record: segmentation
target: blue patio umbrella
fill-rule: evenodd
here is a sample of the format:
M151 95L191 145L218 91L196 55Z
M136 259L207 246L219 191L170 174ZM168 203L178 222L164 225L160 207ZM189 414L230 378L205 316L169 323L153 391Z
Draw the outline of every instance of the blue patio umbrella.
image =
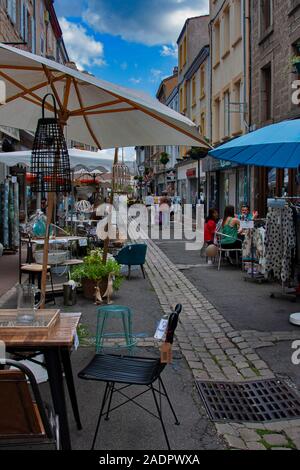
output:
M300 119L295 120L290 120L267 126L226 143L210 151L208 154L213 157L218 159L240 164L278 168L297 168L300 164Z

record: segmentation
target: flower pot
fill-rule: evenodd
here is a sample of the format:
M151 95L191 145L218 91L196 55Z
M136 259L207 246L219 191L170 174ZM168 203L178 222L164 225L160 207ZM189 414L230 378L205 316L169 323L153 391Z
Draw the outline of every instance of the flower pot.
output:
M100 289L101 296L103 296L107 288L108 278L104 278L100 281L96 281L89 279L84 279L82 280L83 294L85 298L90 300L94 300L95 296L95 289L98 285Z

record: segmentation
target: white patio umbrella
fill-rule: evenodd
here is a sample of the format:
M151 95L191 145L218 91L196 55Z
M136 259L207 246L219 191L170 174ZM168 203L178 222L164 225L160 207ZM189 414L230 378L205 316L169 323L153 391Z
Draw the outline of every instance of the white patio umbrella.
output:
M35 132L38 119L41 117L41 110L42 100L46 93L52 92L56 99L59 110L59 116L62 123L66 123L66 130L67 138L90 145L96 146L100 149L141 145L179 145L209 147L205 140L200 136L194 123L187 118L167 107L143 93L112 84L47 59L16 48L0 44L0 77L6 84L6 104L0 106L0 125L8 126ZM47 108L52 114L54 105L47 103Z
M73 168L81 164L87 167L94 167L100 165L108 169L112 168L113 161L108 159L101 156L101 152L94 152L77 149L68 149L70 160L70 167ZM29 167L31 163L31 151L29 150L24 151L4 152L0 153L0 162L5 164L9 166L13 166L17 164L24 164ZM88 170L83 170L86 172Z
M0 78L6 87L6 103L0 106L0 125L22 129L34 132L41 114L43 97L50 92L54 95L58 106L58 114L61 125L66 126L66 135L68 139L98 147L99 149L125 147L140 145L177 145L196 146L208 149L208 144L199 134L195 125L187 118L142 93L112 84L47 59L16 48L0 44ZM48 256L49 236L45 236L42 283L42 291L45 292ZM51 222L54 202L54 194L50 193L48 201L47 228ZM53 105L46 102L46 109L53 117Z

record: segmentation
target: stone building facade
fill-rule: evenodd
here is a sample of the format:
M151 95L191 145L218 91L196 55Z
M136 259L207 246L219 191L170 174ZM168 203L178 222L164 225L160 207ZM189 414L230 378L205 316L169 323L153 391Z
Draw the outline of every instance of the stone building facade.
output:
M293 103L292 96L295 91L293 85L300 77L291 61L293 56L300 56L300 0L251 0L251 83L251 101L250 116L252 129L257 128L288 119L300 118L300 106ZM281 196L285 194L294 195L297 189L295 182L295 171L289 170L276 170L272 168L261 168L255 170L255 182L253 190L253 204L257 207L260 214L264 215L266 211L266 199L271 196Z
M210 133L212 145L217 146L229 140L248 132L249 128L249 62L250 54L249 49L250 45L249 36L249 0L210 0L210 19L209 26L210 48ZM226 205L232 205L238 210L241 205L250 202L251 171L248 167L234 165L207 157L203 166L206 173L206 192L207 208L214 207L222 214Z
M36 54L41 55L61 63L67 63L69 60L67 52L64 44L62 32L55 11L54 4L54 0L0 0L0 41L9 45L23 49ZM31 148L33 139L31 135L23 131L16 129L4 127L0 124L0 145L5 144L5 150L9 149L14 150Z

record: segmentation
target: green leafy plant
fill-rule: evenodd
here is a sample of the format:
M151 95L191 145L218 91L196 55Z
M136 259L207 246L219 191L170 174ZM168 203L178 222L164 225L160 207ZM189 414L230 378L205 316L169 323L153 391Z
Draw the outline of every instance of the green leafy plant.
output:
M291 58L291 63L292 65L296 65L296 64L300 63L300 54L299 56L297 55L293 55Z
M168 153L166 152L162 152L160 155L160 163L165 166L167 165L170 159Z
M203 158L207 155L207 151L203 151L203 149L196 147L191 147L191 149L186 153L186 157L187 156L193 159L199 159Z
M109 259L103 264L103 253L101 249L96 249L90 251L88 255L83 260L83 264L77 266L72 269L71 274L71 279L77 282L81 282L84 280L91 280L96 282L101 280L107 278L109 274L113 274L115 279L114 280L114 289L118 289L120 286L122 281L121 270L121 266L117 261L113 259Z

